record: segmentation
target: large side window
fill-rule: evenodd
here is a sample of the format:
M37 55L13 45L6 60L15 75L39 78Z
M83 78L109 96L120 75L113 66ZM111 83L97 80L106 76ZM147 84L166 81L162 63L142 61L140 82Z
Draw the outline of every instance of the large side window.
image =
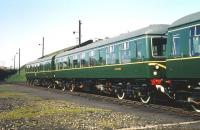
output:
M48 61L48 71L51 70L51 61Z
M127 63L131 62L131 53L129 47L129 42L124 42L123 44L122 42L120 53L121 63Z
M180 56L181 55L180 46L180 37L176 36L174 36L173 39L172 54L174 56Z
M45 71L45 62L42 62L42 71ZM36 72L37 70L37 64L36 66Z
M76 53L74 56L73 54L73 68L79 68L80 66L78 59L78 57Z
M87 67L88 65L87 61L86 60L86 54L87 53L83 52L80 54L80 61L81 67Z
M106 49L104 48L102 49L100 49L99 52L99 64L101 65L105 65L106 63Z
M115 64L115 56L114 49L114 45L111 45L107 47L106 58L106 64Z
M132 62L136 61L136 46L137 42L135 41L129 42L130 44L130 48L131 56L131 60Z
M68 57L64 57L63 60L63 69L68 69Z
M199 36L197 37L193 37L192 46L191 45L192 51L191 50L192 56L199 56L200 54L200 37Z
M89 53L89 58L90 66L96 66L97 64L97 62L98 58L96 54L97 54L97 50L91 50Z
M200 56L200 26L196 26L196 27L191 28L191 48L190 46L191 50L191 56Z
M69 68L73 68L73 56L69 56L68 63Z
M56 70L59 70L59 58L56 58L55 62L56 66Z
M64 57L60 58L59 67L59 69L63 69L63 62L64 58L62 58Z
M142 42L137 42L136 47L136 55L137 59L142 59Z
M42 71L47 71L48 67L47 66L47 62L45 60L44 65L44 70Z
M199 25L195 27L195 30L196 36L200 36L200 25Z

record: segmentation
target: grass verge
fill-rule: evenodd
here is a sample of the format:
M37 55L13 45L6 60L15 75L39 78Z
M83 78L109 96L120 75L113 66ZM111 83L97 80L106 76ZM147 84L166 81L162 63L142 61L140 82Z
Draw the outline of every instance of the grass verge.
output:
M85 130L88 129L105 129L110 130L119 128L128 127L134 123L137 119L135 116L118 112L114 112L110 110L86 106L71 102L66 100L52 99L41 98L40 96L35 96L34 92L28 91L21 92L16 90L17 89L13 89L12 85L0 85L0 107L0 123L0 128L2 127L7 129L11 128L14 129L68 129L72 130L81 129Z
M12 75L5 80L5 82L10 83L22 83L26 82L25 70L24 67L22 67L20 72L20 76L19 73L19 71L17 71L17 73L13 75Z

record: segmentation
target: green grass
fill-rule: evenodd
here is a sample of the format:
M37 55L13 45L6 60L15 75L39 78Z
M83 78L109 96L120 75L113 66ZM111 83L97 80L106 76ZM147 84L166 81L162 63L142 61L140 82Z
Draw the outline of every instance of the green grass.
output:
M11 97L11 98L23 96L26 94L22 93L18 93L8 92L4 92L0 91L0 98L6 98Z
M123 113L116 113L111 110L91 107L86 106L74 103L69 101L63 100L44 99L40 97L31 95L26 92L18 92L15 90L10 89L9 85L0 85L0 99L8 98L8 104L15 104L10 109L0 112L0 122L14 122L14 128L12 129L17 129L17 127L21 128L23 124L23 126L34 127L32 128L39 127L47 127L50 125L54 128L52 124L56 126L60 125L69 129L89 129L97 127L103 129L112 129L121 128L125 124L134 124L133 120ZM23 123L16 121L14 120L21 120ZM20 100L20 103L16 102L16 101ZM85 126L81 125L85 123Z
M8 79L4 80L8 83L21 83L26 82L25 70L24 67L22 67L20 72L20 76L18 70L17 73L13 75L11 75Z
M99 113L106 112L111 112L108 110L106 110L95 108L80 107L75 105L75 103L73 107L70 106L71 103L63 101L55 100L46 100L42 101L30 101L28 105L16 108L11 111L3 112L1 112L0 116L0 120L7 120L12 119L10 120L16 119L27 118L31 118L44 116L53 115L64 115L64 114L73 116L77 116L77 114L93 113L95 112Z
M105 110L97 108L86 107L84 106L80 106L77 104L71 102L59 100L49 100L41 99L43 98L37 96L33 96L23 92L17 92L11 89L6 85L0 85L0 99L2 99L9 98L12 102L12 99L19 99L25 102L27 104L20 106L15 105L15 106L12 110L1 112L0 113L0 121L3 120L9 120L25 118L30 118L46 116L57 115L66 115L71 116L73 117L79 115L77 114L96 113L108 113L111 111L109 110Z

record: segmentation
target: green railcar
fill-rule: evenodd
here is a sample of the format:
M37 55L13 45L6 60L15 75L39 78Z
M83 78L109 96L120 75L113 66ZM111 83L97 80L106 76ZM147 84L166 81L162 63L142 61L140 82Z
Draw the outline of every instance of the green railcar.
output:
M26 64L26 75L27 81L28 83L40 85L40 84L44 86L49 86L50 82L49 82L52 78L53 80L53 75L52 71L54 68L54 60L55 56L53 55L49 55L51 56L47 56L40 58L39 59L32 62Z
M196 111L200 112L200 50L200 12L183 17L169 26L167 25L151 25L147 27L112 38L91 43L84 43L79 46L70 47L54 53L50 54L35 61L31 62L26 65L26 74L27 80L30 84L47 86L56 88L59 87L63 89L70 89L70 91L74 91L76 89L88 89L91 91L96 91L111 94L115 94L120 100L126 96L140 99L144 103L149 103L154 95L158 92L172 99L190 103Z
M95 42L90 44L66 50L56 54L47 56L27 64L27 77L28 81L32 84L39 84L44 86L55 87L61 87L64 91L67 87L72 91L75 89L81 89L88 88L96 91L100 91L106 93L112 94L116 94L121 100L125 95L140 98L144 103L148 103L151 99L152 93L155 91L160 90L165 93L163 86L162 87L161 82L165 77L165 72L166 68L165 64L166 46L166 34L168 25L150 25L148 27L112 38L100 41Z
M165 78L165 65L166 43L166 32L169 25L151 25L145 28L109 39L96 42L90 44L85 46L61 53L55 56L55 70L53 70L54 78L63 83L68 84L73 84L73 86L78 86L81 88L89 82L93 82L90 84L96 84L96 88L112 93L123 89L122 98L125 92L125 94L131 93L131 96L139 96L137 95L147 96L146 100L147 102L150 96L145 94L141 94L142 90L152 89L157 88L160 92L160 89L164 89L160 83L163 78Z
M176 21L169 27L168 32L167 53L166 67L167 67L166 73L166 77L171 80L171 86L173 86L174 92L174 98L177 100L181 100L187 102L198 103L196 104L200 103L200 12L199 12L184 17ZM200 109L200 108L199 104L194 108L199 109Z

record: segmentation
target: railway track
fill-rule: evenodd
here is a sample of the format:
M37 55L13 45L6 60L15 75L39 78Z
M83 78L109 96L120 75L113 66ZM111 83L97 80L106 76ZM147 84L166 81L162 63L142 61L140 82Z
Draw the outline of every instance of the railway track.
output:
M38 87L33 86L29 86L26 84L19 84L17 85L22 85L33 88L37 88L54 92L58 93L67 94L75 96L77 96L89 99L89 100L93 100L102 101L110 103L110 102L116 104L130 107L132 108L136 108L143 109L147 110L147 109L154 112L163 113L172 114L172 115L176 114L176 115L190 118L194 120L200 120L200 113L195 112L185 108L185 107L176 106L172 105L168 105L152 104L143 104L143 103L138 101L125 99L119 100L118 98L107 96L93 94L89 93L81 92L75 91L77 92L63 91L59 89L49 89L44 87L36 86Z
M136 108L146 108L150 109L154 111L157 110L160 112L165 112L173 114L176 114L182 116L186 116L191 118L195 120L200 120L200 113L198 113L194 111L190 111L183 108L179 108L171 106L165 106L157 104L144 104L138 101L129 100L125 99L120 100L114 97L111 97L99 95L91 94L80 92L66 92L71 95L79 96L93 100L99 100L103 101L110 102L117 104L131 107Z

